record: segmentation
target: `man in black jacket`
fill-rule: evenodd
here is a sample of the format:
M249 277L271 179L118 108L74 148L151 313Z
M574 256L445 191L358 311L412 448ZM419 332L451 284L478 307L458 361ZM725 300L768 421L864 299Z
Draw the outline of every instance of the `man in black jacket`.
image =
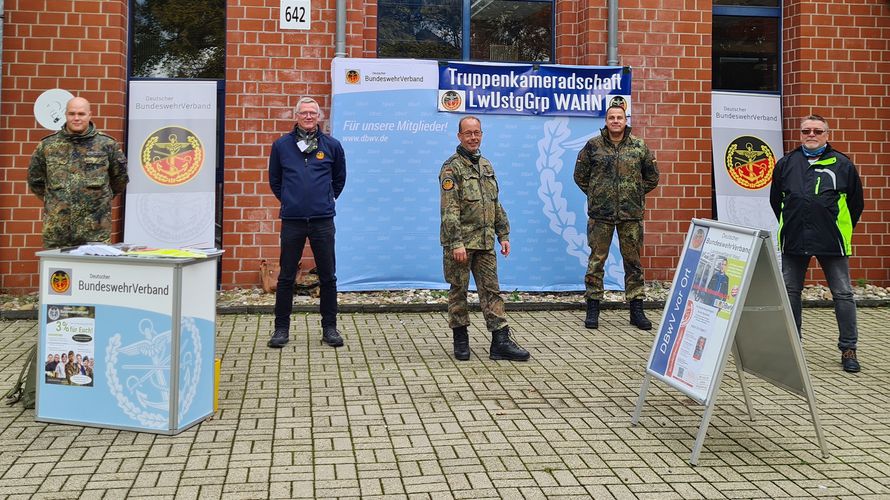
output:
M289 327L293 304L294 281L306 239L310 242L319 278L322 341L333 347L343 346L343 340L337 328L337 294L335 268L335 200L342 192L346 179L346 164L344 151L339 141L322 132L318 124L321 117L318 103L313 99L305 97L299 100L295 111L297 122L293 130L273 143L269 161L269 181L272 192L280 202L281 234L280 270L276 293L274 331L268 343L268 347L281 348L289 341Z
M856 355L858 334L855 305L849 271L849 257L852 253L851 235L862 213L864 206L862 185L856 167L849 158L828 144L829 128L825 119L817 115L810 115L801 122L802 145L779 160L774 170L770 194L770 203L779 223L778 239L782 257L782 271L798 332L801 333L801 293L811 257L816 256L825 275L833 297L839 332L838 348L842 351L841 361L844 371L855 373L861 369Z

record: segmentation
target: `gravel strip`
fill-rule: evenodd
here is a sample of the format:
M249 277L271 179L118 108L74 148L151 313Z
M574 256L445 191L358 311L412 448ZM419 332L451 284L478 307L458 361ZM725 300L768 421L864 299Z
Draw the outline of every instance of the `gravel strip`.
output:
M340 312L384 312L405 311L422 312L447 310L447 290L409 289L366 292L342 292L338 294ZM537 292L501 291L508 310L560 310L583 309L584 305L583 293L577 292ZM274 303L274 293L267 294L258 288L249 289L235 288L218 292L217 309L219 314L271 313ZM0 295L0 319L35 319L38 297L37 292L26 295ZM858 285L853 287L855 298L859 307L890 306L890 289L871 285ZM805 307L832 307L830 290L825 285L812 285L805 288L803 295ZM670 289L670 282L648 282L646 288L646 308L661 309ZM294 298L295 312L317 311L317 288L301 288ZM626 308L623 293L607 291L601 306L605 309ZM478 309L478 296L471 291L468 298L472 308Z

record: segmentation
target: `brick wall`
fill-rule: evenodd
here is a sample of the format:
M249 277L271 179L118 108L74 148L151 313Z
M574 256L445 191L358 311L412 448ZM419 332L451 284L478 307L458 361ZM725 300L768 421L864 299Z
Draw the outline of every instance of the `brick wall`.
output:
M271 142L294 127L293 109L300 97L309 96L318 100L325 115L330 113L330 66L335 50L335 0L312 2L312 29L307 31L279 30L278 14L280 2L276 0L242 0L227 7L227 45L225 155L225 191L223 203L223 243L226 253L222 261L222 283L224 287L239 286L251 288L260 285L259 263L261 259L278 260L279 205L268 187L268 158ZM347 17L347 45L350 57L359 57L364 37L364 11L350 7ZM312 267L311 254L307 247L302 268L306 270ZM350 5L364 6L361 2L352 1ZM329 126L325 119L321 126Z
M38 140L48 133L34 121L32 107L37 96L46 89L60 87L92 100L95 123L105 131L123 140L126 72L126 0L7 0L3 53L2 105L0 116L0 238L0 289L28 292L37 288L35 251L41 247L39 201L28 193L25 179L28 159ZM326 112L330 105L330 60L334 57L335 0L312 2L312 31L282 31L278 29L278 0L228 1L226 99L223 287L259 285L259 259L278 259L278 204L268 189L267 158L271 142L294 125L292 110L299 96L317 97ZM815 111L827 116L834 128L832 143L850 155L861 169L867 195L866 212L854 238L857 255L852 261L853 277L890 285L888 266L890 188L881 171L890 161L890 98L885 88L890 84L890 8L885 0L785 0L783 81L785 128L796 131L798 117ZM657 154L663 184L649 195L644 256L647 279L670 280L690 218L711 216L710 89L711 2L703 0L621 0L618 60L634 69L634 130ZM556 63L602 65L607 63L606 3L587 0L558 0L556 4ZM376 57L376 2L347 1L347 57ZM798 138L793 131L786 136L786 146L793 147Z
M854 256L850 261L853 280L864 279L871 283L886 285L890 279L890 190L885 171L890 162L890 99L887 89L890 85L890 4L884 0L862 0L841 2L805 1L785 1L783 41L783 63L784 95L783 108L786 151L800 145L799 125L801 118L813 113L821 115L827 119L832 130L829 140L833 147L847 154L858 167L864 188L865 212L854 232ZM823 280L821 271L811 270L810 278Z
M0 290L15 292L33 291L38 287L36 251L42 249L41 202L29 192L27 185L27 168L30 156L40 139L51 133L39 125L34 117L33 105L38 96L48 89L61 88L90 100L94 124L106 133L123 141L126 94L126 44L127 0L6 0L4 30L2 44L2 87L0 113ZM115 227L119 235L121 228L119 200L116 200Z
M702 0L622 0L618 21L618 64L633 67L633 111L632 122L634 134L644 139L655 154L661 174L660 186L647 196L646 231L642 260L647 280L671 280L690 219L711 216L710 92L711 88L711 2ZM587 6L576 16L569 12L557 12L558 19L578 18L576 23L559 23L556 37L575 44L558 49L557 62L563 64L605 65L607 61L607 8ZM603 2L587 2L598 5Z

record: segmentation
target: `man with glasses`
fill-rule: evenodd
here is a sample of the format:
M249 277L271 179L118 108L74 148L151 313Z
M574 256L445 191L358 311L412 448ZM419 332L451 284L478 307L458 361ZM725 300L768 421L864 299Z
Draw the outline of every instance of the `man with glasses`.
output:
M779 223L778 237L782 258L782 273L799 335L801 334L801 293L811 257L815 256L823 270L833 297L839 332L838 347L842 353L841 361L844 371L853 373L861 371L856 354L858 335L856 312L849 271L849 257L852 253L851 237L864 208L863 190L857 169L851 160L828 143L829 127L825 119L817 115L810 115L801 122L801 146L780 159L774 169L770 194L770 203Z
M479 149L482 138L481 121L473 116L465 116L459 121L457 137L460 143L455 154L446 160L441 169L439 178L441 209L440 241L443 247L444 275L450 286L448 298L448 323L453 332L454 357L459 360L468 360L470 356L468 328L470 322L467 305L467 294L471 270L476 283L481 307L487 328L493 334L488 358L495 360L526 361L531 355L511 339L503 300L500 296L496 254L494 250L495 237L500 243L500 252L506 257L510 252L509 232L510 228L506 213L499 200L499 189L491 161L483 157Z
M591 251L585 276L586 315L584 325L590 329L598 329L599 308L604 292L603 283L604 267L614 233L617 230L625 274L625 296L630 308L630 324L642 330L651 330L652 324L643 311L644 279L640 255L643 239L644 196L658 185L659 177L656 161L650 150L640 138L633 136L627 122L624 106L615 103L607 109L605 127L585 144L578 155L574 172L574 181L587 197L588 218L587 235Z
M343 340L337 328L337 294L335 268L335 201L343 190L346 179L346 163L344 151L339 141L322 132L318 124L321 117L319 104L312 98L304 97L298 101L295 111L297 122L293 130L273 143L269 161L269 181L272 192L280 202L281 231L280 236L280 271L276 289L274 331L268 343L269 347L280 348L288 343L290 319L293 307L293 291L295 278L307 237L314 256L319 280L322 341L333 347L343 346Z

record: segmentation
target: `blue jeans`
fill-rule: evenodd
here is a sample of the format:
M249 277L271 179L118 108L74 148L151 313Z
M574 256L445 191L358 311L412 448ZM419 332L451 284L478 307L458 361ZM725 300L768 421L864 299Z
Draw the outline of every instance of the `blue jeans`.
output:
M850 280L849 265L849 258L845 256L816 256L825 275L833 297L836 318L839 331L838 347L841 351L857 348L858 333L855 304ZM804 255L792 255L782 254L782 271L793 314L799 334L801 334L801 311L802 307L801 294L807 269L812 256Z
M313 252L319 279L321 323L322 327L336 327L337 301L335 250L335 229L333 217L324 219L282 220L280 237L281 247L279 263L280 267L274 310L275 314L274 329L289 329L293 303L294 283L307 237Z

